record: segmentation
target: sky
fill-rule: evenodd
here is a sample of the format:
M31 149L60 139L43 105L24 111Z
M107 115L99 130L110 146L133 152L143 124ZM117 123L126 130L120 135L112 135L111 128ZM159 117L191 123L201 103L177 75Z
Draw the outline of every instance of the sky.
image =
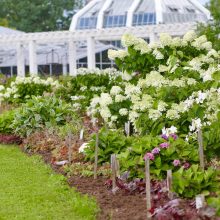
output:
M210 1L208 0L199 0L200 2L200 3L204 4Z

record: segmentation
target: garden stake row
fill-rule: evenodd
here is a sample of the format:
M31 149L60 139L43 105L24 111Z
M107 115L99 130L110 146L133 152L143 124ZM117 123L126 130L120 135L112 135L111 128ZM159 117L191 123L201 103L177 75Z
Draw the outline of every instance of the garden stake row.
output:
M198 132L198 136L199 150L200 167L204 172L205 165L204 158L203 140L202 136L202 132L199 128Z
M150 160L147 158L146 157L145 163L145 167L146 183L146 201L147 215L147 219L151 219L151 215L150 211L151 207L151 192L150 177Z
M168 170L167 173L167 182L168 196L169 199L173 199L172 186L172 170Z
M94 179L97 179L97 174L98 160L98 154L99 140L99 135L97 131L96 135L96 139L95 152L95 157L94 172Z

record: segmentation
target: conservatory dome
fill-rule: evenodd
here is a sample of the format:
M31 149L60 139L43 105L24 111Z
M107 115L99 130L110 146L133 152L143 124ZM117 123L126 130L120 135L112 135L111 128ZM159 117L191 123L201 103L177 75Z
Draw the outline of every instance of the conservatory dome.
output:
M91 0L86 6L77 13L75 15L73 18L70 29L72 31L76 30L89 29L96 29L119 27L127 27L149 25L164 24L181 23L204 22L208 21L210 18L210 12L196 0L179 0L181 1L173 0Z

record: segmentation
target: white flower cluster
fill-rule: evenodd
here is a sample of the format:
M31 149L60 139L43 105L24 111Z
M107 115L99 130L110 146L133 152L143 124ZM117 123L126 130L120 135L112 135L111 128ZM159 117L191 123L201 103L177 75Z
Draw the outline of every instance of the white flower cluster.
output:
M22 84L36 84L49 86L50 85L53 90L54 88L54 90L60 87L60 85L58 81L50 77L45 80L37 76L31 76L29 77L16 77L15 81L11 82L10 87L9 87L5 89L4 86L0 86L0 101L10 98L16 99L20 97L20 96L18 93L18 86ZM28 94L26 98L30 97L28 96Z
M198 82L193 78L191 78L183 77L179 79L177 78L173 80L170 80L161 75L162 74L156 71L153 71L148 74L147 74L145 79L141 79L138 81L138 85L141 89L142 88L154 87L158 89L164 86L175 87L184 87L194 85Z
M121 59L121 60L125 58L128 54L128 52L124 50L117 50L119 51L110 49L108 51L108 55L109 59L114 60L117 58Z
M178 131L176 127L174 126L169 127L171 128L165 128L165 126L162 130L162 134L167 136L168 137L172 134L177 134Z

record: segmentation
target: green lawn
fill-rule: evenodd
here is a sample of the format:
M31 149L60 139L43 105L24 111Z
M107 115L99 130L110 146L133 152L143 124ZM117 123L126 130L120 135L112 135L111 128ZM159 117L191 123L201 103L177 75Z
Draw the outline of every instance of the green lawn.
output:
M39 156L28 157L15 146L6 146L0 145L0 220L62 220L79 220L96 219L96 214L98 209L96 203L90 198L83 196L76 192L67 185L63 176L55 174L48 166L44 164Z

